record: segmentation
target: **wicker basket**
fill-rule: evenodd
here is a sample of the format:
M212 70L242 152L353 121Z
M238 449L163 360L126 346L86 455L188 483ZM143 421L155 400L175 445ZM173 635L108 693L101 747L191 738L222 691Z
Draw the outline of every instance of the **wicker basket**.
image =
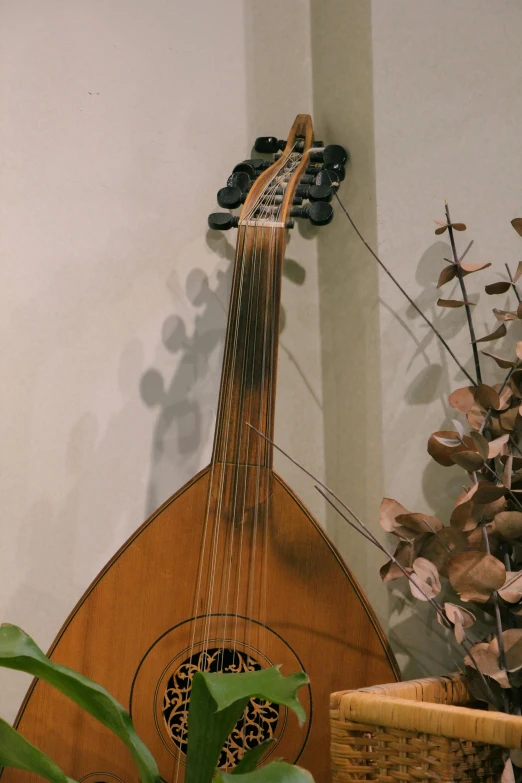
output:
M522 748L522 718L465 706L473 703L465 677L459 674L333 693L330 702L332 774L333 783L376 781L380 783L421 783L429 781L465 781L498 783L503 769L503 748Z

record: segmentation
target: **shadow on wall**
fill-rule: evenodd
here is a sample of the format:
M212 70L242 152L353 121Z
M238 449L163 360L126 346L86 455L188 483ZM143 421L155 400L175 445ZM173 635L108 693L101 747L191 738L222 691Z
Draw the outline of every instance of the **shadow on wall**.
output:
M140 384L141 397L147 406L159 409L154 430L146 511L148 516L154 511L182 484L193 476L203 467L202 463L214 425L220 374L216 370L221 364L226 326L226 312L228 308L235 250L226 238L216 232L207 231L207 244L219 256L228 262L226 269L218 271L216 285L212 288L207 273L201 269L191 270L186 278L185 289L186 296L196 313L190 334L181 316L173 313L166 318L161 328L161 342L170 354L177 358L172 376L150 367L142 376Z
M197 312L190 335L183 319L174 312L166 318L161 328L161 343L177 360L171 377L151 367L143 373L140 383L141 398L147 406L158 409L154 430L150 473L147 494L146 516L150 515L181 485L193 477L210 457L209 446L213 439L226 326L226 316L229 304L235 248L221 232L207 231L207 245L219 256L227 261L227 268L217 272L217 284L212 287L207 273L200 269L190 270L185 283L186 297ZM306 272L297 261L286 259L282 273L298 286L304 283ZM280 331L284 330L285 314L281 308Z

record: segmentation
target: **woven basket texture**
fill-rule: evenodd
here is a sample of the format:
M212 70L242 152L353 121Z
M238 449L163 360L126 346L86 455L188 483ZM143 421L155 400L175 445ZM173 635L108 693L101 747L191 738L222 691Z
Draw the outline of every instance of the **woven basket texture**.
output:
M375 781L382 783L420 783L436 781L462 783L499 783L503 769L505 748L522 748L522 718L472 707L473 701L464 675L455 674L331 694L330 707L332 783Z

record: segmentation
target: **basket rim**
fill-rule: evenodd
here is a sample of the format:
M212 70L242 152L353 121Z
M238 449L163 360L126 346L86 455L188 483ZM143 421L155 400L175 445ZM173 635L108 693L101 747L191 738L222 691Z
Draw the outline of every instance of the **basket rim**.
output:
M457 673L443 677L434 677L355 690L333 693L331 699L332 717L343 722L351 722L378 726L502 746L508 748L522 748L522 717L494 711L479 710L465 705L471 698L465 676Z

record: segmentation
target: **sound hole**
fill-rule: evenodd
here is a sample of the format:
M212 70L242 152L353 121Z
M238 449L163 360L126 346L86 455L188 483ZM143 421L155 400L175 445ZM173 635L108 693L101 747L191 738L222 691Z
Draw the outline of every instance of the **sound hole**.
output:
M168 679L164 697L162 713L169 736L175 744L185 754L187 750L187 727L188 709L193 676L196 671L209 672L244 672L260 670L261 666L252 656L244 652L225 648L213 648L206 651L199 652L186 659ZM234 767L243 756L246 750L253 748L273 736L279 716L279 706L275 704L255 698L250 700L242 716L232 731L222 752L218 766L222 768Z

